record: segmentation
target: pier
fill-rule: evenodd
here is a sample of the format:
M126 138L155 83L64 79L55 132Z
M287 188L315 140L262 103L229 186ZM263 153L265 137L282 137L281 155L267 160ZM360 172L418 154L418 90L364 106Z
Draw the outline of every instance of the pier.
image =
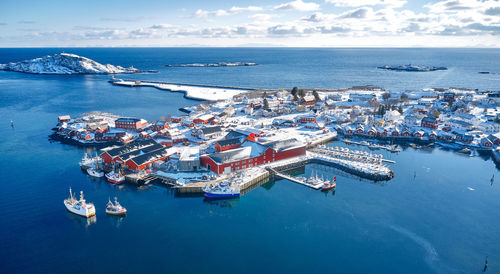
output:
M319 189L322 187L322 183L316 184L315 185L307 183L307 178L306 180L302 180L306 178L304 178L298 179L300 178L290 176L279 172L275 170L271 167L268 167L267 170L274 176L291 181L295 183L310 187L311 188L318 190Z
M242 87L230 86L218 85L204 84L182 83L173 82L159 81L142 80L126 79L112 79L108 81L114 85L131 86L131 87L138 86L146 86L157 87L157 85L165 85L188 86L194 87L211 88L230 89L239 90L246 90L248 91L261 90L256 88Z

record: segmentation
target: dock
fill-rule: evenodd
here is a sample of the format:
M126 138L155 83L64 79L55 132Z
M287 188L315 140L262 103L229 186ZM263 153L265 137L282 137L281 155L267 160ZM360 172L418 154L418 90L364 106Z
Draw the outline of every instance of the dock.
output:
M302 180L295 177L290 176L279 172L270 167L267 167L268 171L274 176L291 181L295 183L303 185L317 190L321 188L322 186L322 184L320 183L315 185L309 184L305 181L307 180Z

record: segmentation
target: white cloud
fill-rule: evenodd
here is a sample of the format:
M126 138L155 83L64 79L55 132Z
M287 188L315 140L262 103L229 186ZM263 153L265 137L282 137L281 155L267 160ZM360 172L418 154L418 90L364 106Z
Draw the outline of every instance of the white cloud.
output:
M280 17L279 16L275 14L271 14L257 13L259 14L254 14L247 17L256 21L268 21L273 18L278 17Z
M279 10L288 10L307 11L311 11L318 10L320 6L319 4L312 2L304 2L301 0L296 0L294 1L278 5L274 7L274 9Z
M260 7L254 6L242 7L238 7L234 6L229 9L226 10L222 9L210 11L198 9L192 15L192 17L203 18L203 17L216 16L226 16L235 14L243 12L253 12L260 11L263 9Z
M407 1L405 0L325 0L325 2L333 4L336 6L345 7L351 7L372 6L378 5L396 7L401 7L407 3Z

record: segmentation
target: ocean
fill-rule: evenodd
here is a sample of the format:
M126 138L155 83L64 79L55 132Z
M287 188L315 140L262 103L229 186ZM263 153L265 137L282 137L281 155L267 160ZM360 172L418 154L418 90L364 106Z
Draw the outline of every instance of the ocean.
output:
M179 197L171 189L161 186L138 187L131 185L116 186L99 180L92 180L79 169L78 162L87 150L49 141L48 136L57 122L57 115L75 115L96 110L127 116L135 116L154 121L162 116L180 114L179 108L200 102L183 98L183 94L148 88L131 88L111 86L108 75L35 75L0 71L0 172L1 176L0 205L2 220L0 227L0 273L137 273L461 273L480 273L487 255L489 263L488 273L500 273L500 190L498 181L490 181L490 177L500 178L500 173L488 154L470 157L439 148L419 150L408 147L398 154L377 150L387 158L393 160L394 180L376 183L318 165L309 165L294 173L318 173L326 178L337 177L337 191L325 194L285 180L268 182L236 200L209 202L200 197ZM377 85L390 90L416 90L432 87L458 87L485 90L500 90L500 49L345 49L261 48L75 48L69 49L32 48L28 49L0 49L0 63L30 59L63 51L84 56L100 62L160 72L116 76L124 78L264 88L345 88L357 85ZM67 212L63 204L71 185L74 192L84 191L87 200L96 203L96 219L87 220ZM379 70L376 66L411 64L449 67L446 71L414 73ZM245 67L163 67L168 64L236 62L256 62L261 65ZM115 196L129 210L126 217L107 216L104 211L108 198ZM329 145L346 145L338 141ZM487 70L492 74L478 74Z

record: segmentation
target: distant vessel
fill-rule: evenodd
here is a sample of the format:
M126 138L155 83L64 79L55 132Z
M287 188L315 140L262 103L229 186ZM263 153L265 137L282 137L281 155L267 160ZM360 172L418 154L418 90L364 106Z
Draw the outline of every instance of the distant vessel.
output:
M333 181L325 181L323 185L321 190L323 191L327 191L335 188L336 186L336 176L335 176Z
M99 178L104 176L104 172L97 170L99 169L93 168L89 168L88 167L87 172L90 176Z
M109 200L108 201L106 208L106 213L112 215L125 215L127 212L126 208L125 208L118 203L117 198L116 196L114 199L114 203Z
M94 157L88 157L90 156L86 153L85 152L84 156L79 163L80 167L83 169L91 168L95 167L99 167L99 161L101 160L98 156Z
M240 192L239 188L231 186L230 183L226 182L221 182L221 183L213 185L209 184L210 185L207 185L203 188L204 196L208 198L233 198L238 197L240 196Z
M80 198L81 199L77 200L73 197L72 191L70 186L69 193L70 191L70 197L64 200L64 203L68 211L75 214L88 218L95 215L95 207L93 203L87 203L85 199L84 198L83 191L80 191Z
M119 184L123 183L125 181L125 177L119 170L118 172L114 170L105 175L108 181L112 183Z

